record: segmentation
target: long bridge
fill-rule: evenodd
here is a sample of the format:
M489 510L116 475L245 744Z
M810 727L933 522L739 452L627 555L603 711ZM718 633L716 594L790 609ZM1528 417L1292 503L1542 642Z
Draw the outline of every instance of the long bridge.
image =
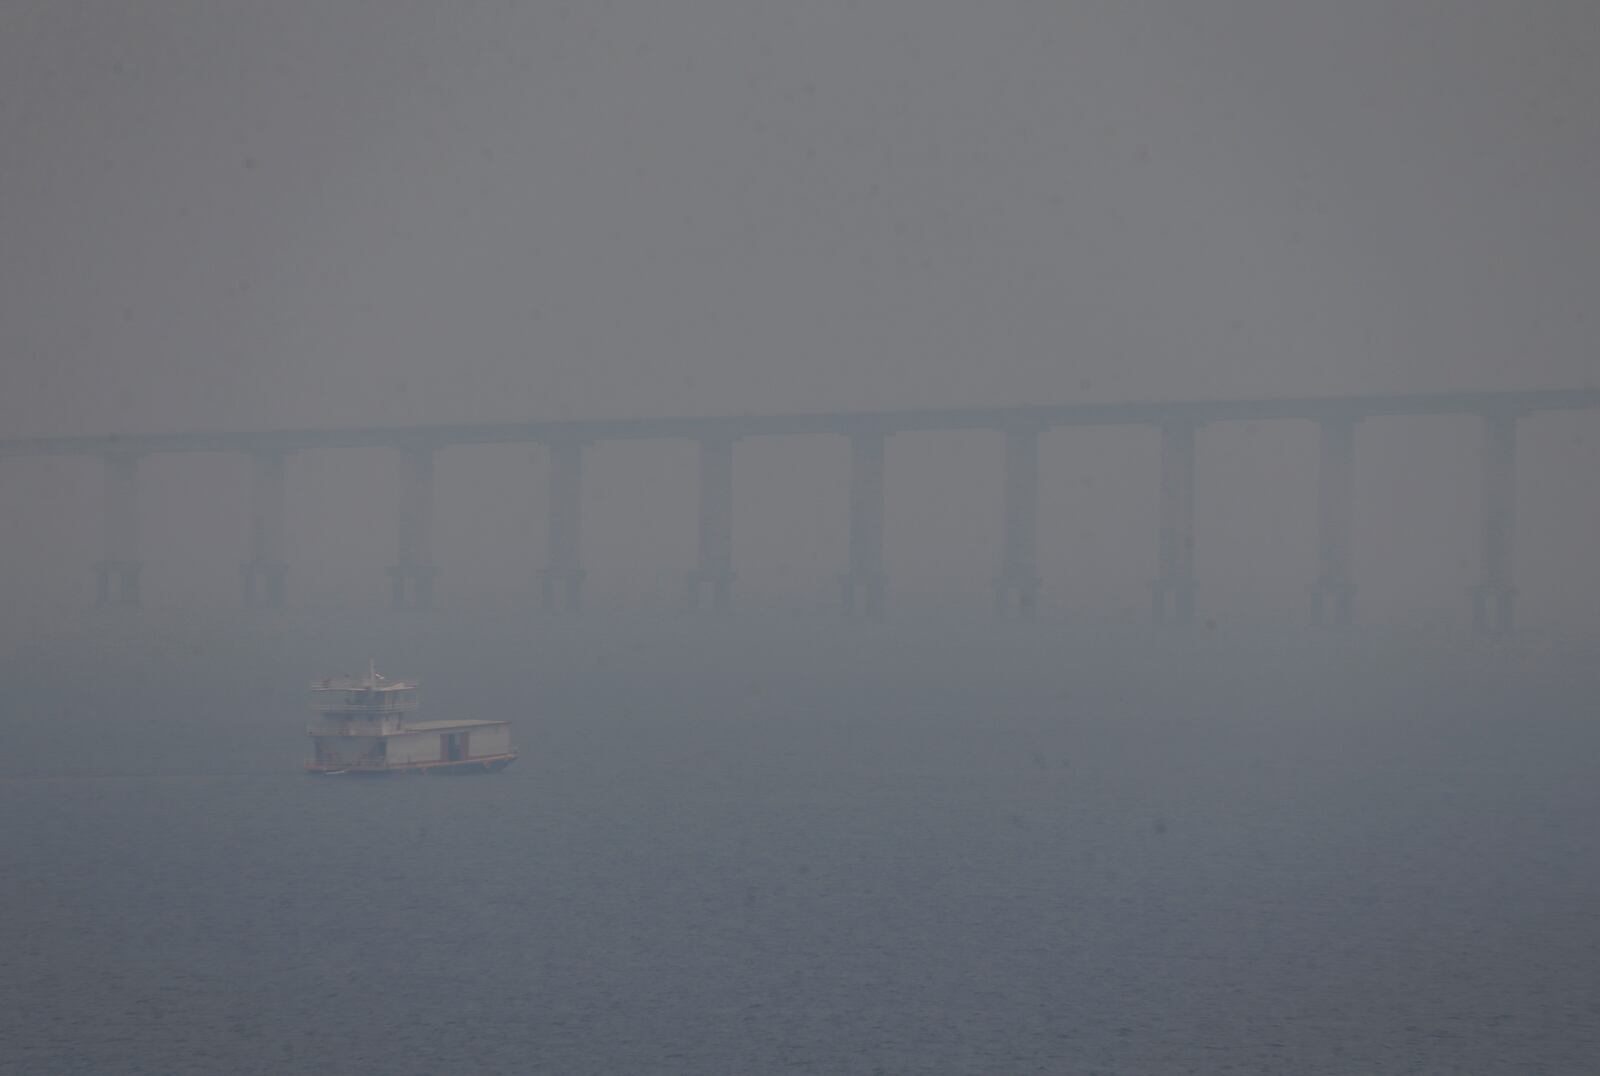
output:
M1311 587L1311 620L1317 625L1349 625L1355 588L1352 572L1355 434L1360 421L1374 417L1464 415L1482 420L1481 576L1472 591L1475 627L1484 632L1509 632L1514 622L1515 451L1517 419L1538 412L1600 409L1600 389L1576 389L820 412L795 414L373 426L328 429L0 438L0 458L47 455L98 456L104 463L105 548L95 568L99 605L138 605L140 598L138 475L142 457L175 453L240 453L252 459L251 513L240 587L249 606L279 608L285 603L285 457L293 452L377 447L395 450L403 476L396 520L396 562L387 568L393 605L399 609L431 609L438 567L431 550L435 452L454 445L541 444L549 450L551 487L547 563L540 572L542 604L551 610L579 611L585 577L581 553L580 513L583 449L600 441L685 440L699 444L699 557L685 579L688 602L721 610L731 607L734 578L732 522L734 445L742 439L801 435L846 437L851 444L848 562L839 584L845 613L879 618L886 608L887 576L883 537L885 442L897 432L990 430L1004 436L1003 538L993 585L996 608L1001 615L1032 616L1041 584L1037 569L1038 435L1052 428L1078 426L1144 426L1159 430L1161 439L1158 564L1151 592L1154 619L1189 624L1195 613L1194 537L1196 433L1205 424L1275 420L1303 420L1320 426L1318 559Z

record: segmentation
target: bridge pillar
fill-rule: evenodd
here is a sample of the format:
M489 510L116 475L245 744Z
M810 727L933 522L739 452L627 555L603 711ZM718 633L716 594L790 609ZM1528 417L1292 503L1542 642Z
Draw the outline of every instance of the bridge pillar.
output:
M1514 623L1515 453L1515 427L1517 416L1509 412L1494 412L1483 415L1482 506L1482 575L1480 583L1473 589L1474 629L1481 633L1505 634L1511 631Z
M876 431L858 431L851 434L852 458L850 494L849 569L841 579L844 610L847 616L863 615L870 620L883 617L886 595L886 576L883 552L883 531L885 496L884 467L886 434Z
M1188 420L1173 420L1161 426L1161 479L1159 553L1159 574L1153 585L1153 617L1158 624L1172 620L1181 625L1192 624L1196 584L1194 576L1194 528L1196 423Z
M1009 428L1005 431L1004 528L1000 569L994 582L995 612L1003 618L1011 615L1014 605L1017 616L1030 620L1035 615L1040 584L1036 564L1038 489L1038 428L1031 426Z
M252 471L250 525L248 540L248 558L240 567L243 603L250 608L282 608L285 602L286 565L285 558L285 453L280 451L260 451L251 454Z
M401 482L397 529L398 562L386 570L391 582L391 604L394 609L424 611L432 609L434 602L434 585L438 572L432 556L431 537L433 515L434 447L425 445L404 445L401 450Z
M562 440L550 443L550 484L547 565L540 573L541 605L544 609L576 613L581 610L581 592L585 574L581 566L579 537L580 532L582 441Z
M687 597L690 608L700 608L702 585L710 589L713 610L722 611L730 610L733 580L732 559L733 438L728 436L712 436L700 440L699 539L697 567L687 576Z
M138 455L133 453L114 453L103 456L104 472L104 557L96 566L96 605L101 606L115 605L132 607L140 604L139 514L137 498Z
M1311 619L1314 626L1348 627L1351 623L1353 596L1356 588L1351 580L1354 503L1354 432L1356 421L1353 417L1341 416L1322 420L1321 427L1318 496L1319 511L1318 574L1311 591Z

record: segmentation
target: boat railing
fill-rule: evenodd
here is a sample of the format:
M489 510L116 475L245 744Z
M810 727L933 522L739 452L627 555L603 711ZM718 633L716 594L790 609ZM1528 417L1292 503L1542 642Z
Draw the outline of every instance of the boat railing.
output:
M317 713L382 714L408 712L415 712L418 708L418 701L414 700L384 700L374 703L344 703L314 700L308 704L308 709Z
M357 723L336 727L323 726L308 724L305 731L308 736L321 737L349 737L353 738L364 737L394 736L406 731L403 726L373 722L369 723Z

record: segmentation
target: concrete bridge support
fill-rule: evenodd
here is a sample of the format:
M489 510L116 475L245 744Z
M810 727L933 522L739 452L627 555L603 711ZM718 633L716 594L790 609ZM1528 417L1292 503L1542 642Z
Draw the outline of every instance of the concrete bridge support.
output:
M129 452L104 455L104 557L96 566L96 605L101 606L115 605L132 607L140 604L139 514L137 498L137 478L138 456Z
M691 608L701 608L702 587L709 590L712 609L725 612L730 609L734 577L732 555L733 437L715 436L700 440L699 515L699 538L697 567L687 576L687 600Z
M248 538L248 558L240 567L243 604L250 608L282 608L285 603L287 565L285 558L285 453L272 451L252 453L250 528Z
M558 441L550 444L550 482L547 566L540 572L541 608L575 614L581 611L582 588L585 574L581 566L580 547L581 478L583 443L578 441Z
M1185 626L1193 622L1195 600L1194 553L1195 458L1197 423L1190 421L1174 420L1161 426L1161 486L1159 546L1159 574L1153 585L1153 617L1157 623L1175 622Z
M850 492L849 567L842 579L843 608L847 616L862 615L869 619L880 619L884 613L886 594L886 578L883 544L885 497L884 467L886 435L878 431L859 431L851 434L852 459Z
M434 450L431 445L408 445L401 449L401 485L397 529L398 563L386 569L391 582L391 604L394 609L424 611L432 609L434 604L434 584L439 570L433 560L431 544L433 514Z
M1006 429L1005 433L1004 526L1001 562L994 586L996 613L1003 618L1014 614L1030 620L1036 613L1040 583L1037 572L1038 428L1029 426Z
M1481 633L1507 634L1514 627L1515 493L1515 428L1517 417L1514 413L1494 412L1483 416L1482 495L1482 579L1473 591L1474 629Z
M1311 591L1311 619L1314 626L1348 627L1352 620L1354 585L1351 578L1354 504L1354 439L1355 419L1348 417L1323 419L1321 426L1318 496L1319 513L1318 574Z

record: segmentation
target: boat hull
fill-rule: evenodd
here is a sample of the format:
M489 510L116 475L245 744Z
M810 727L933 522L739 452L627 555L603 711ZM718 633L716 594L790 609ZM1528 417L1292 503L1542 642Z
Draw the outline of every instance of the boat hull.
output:
M516 753L462 760L371 765L352 765L347 763L310 761L304 765L308 773L320 776L346 776L373 777L403 775L424 776L479 776L499 772L516 760Z

